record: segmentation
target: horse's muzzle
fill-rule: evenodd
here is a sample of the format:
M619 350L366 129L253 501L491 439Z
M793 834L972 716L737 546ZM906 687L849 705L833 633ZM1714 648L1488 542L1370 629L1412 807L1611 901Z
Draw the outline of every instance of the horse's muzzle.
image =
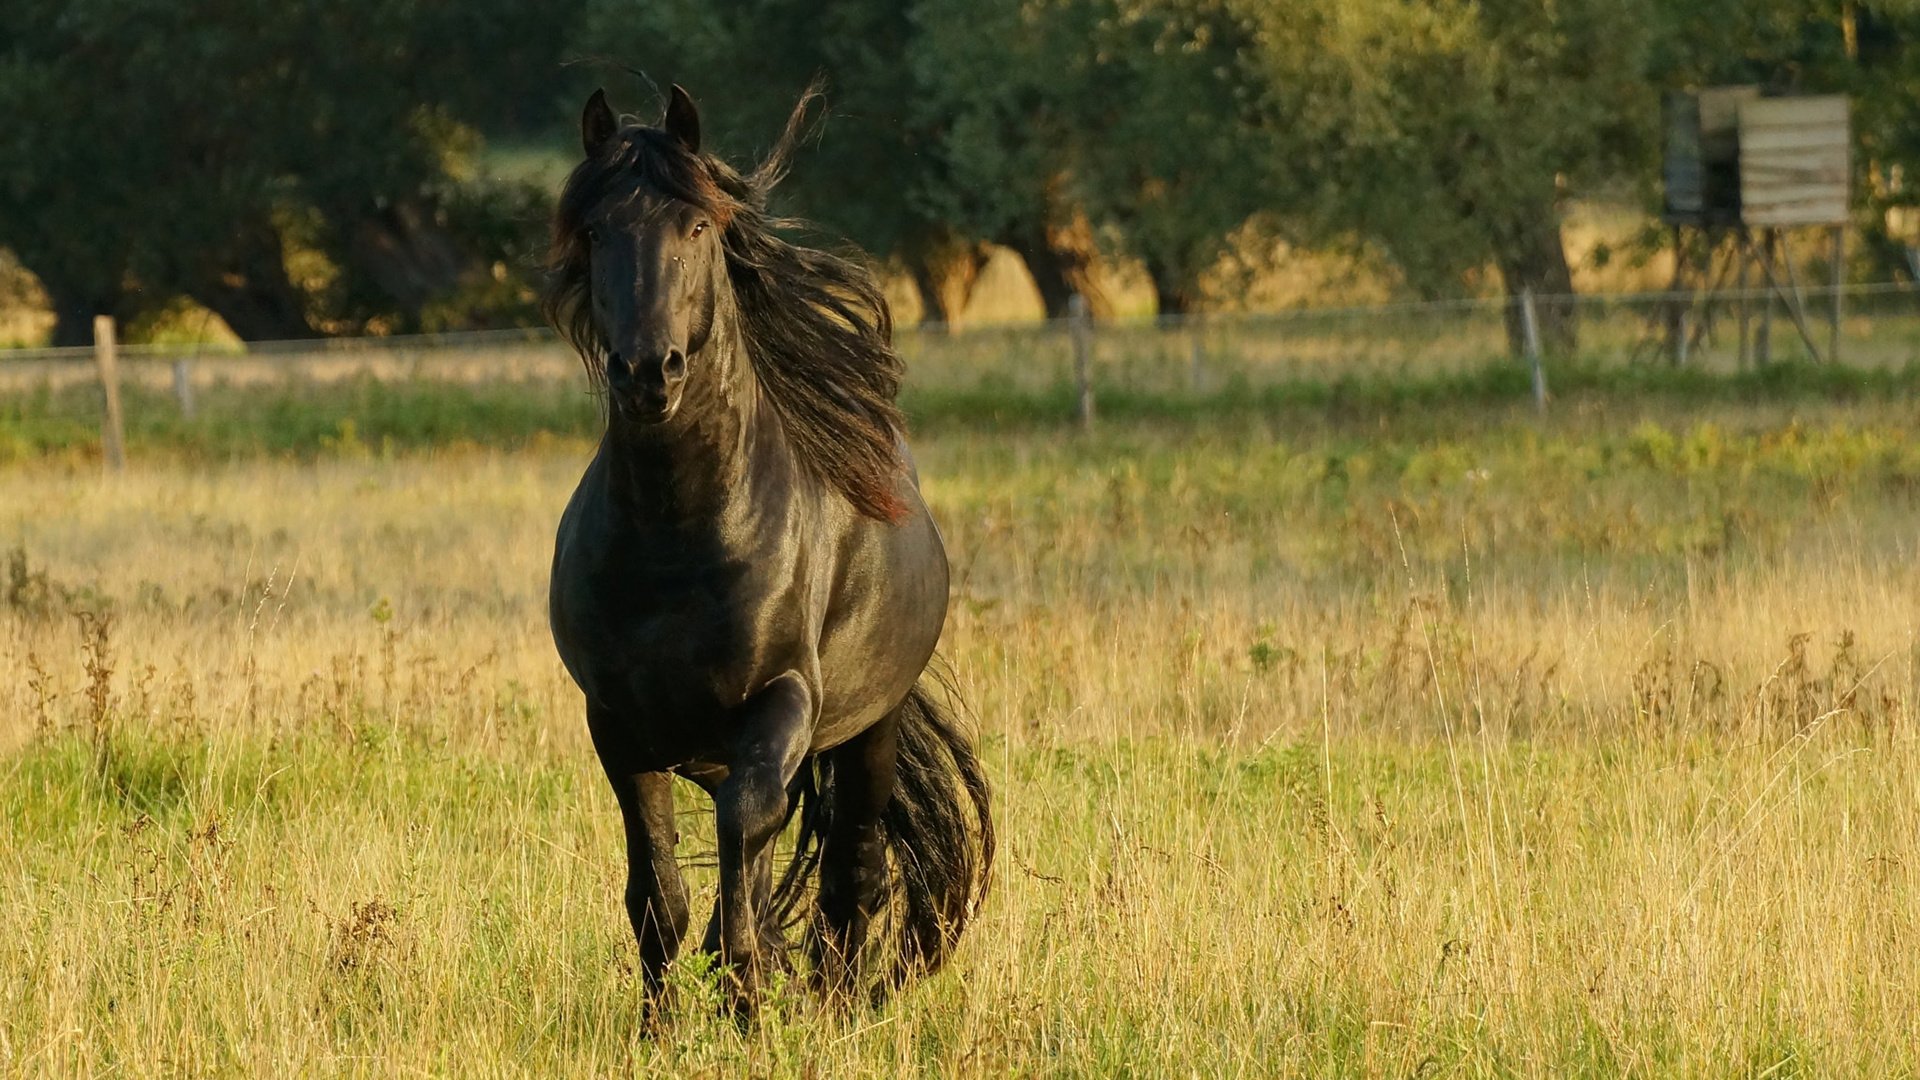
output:
M623 360L618 353L608 358L607 379L610 399L624 420L640 423L661 423L672 418L680 404L685 377L685 363L678 349L672 351L667 362L656 368L650 365L639 369Z
M615 409L624 420L645 424L663 423L671 419L678 409L681 396L677 385L670 388L660 387L612 389L609 396Z

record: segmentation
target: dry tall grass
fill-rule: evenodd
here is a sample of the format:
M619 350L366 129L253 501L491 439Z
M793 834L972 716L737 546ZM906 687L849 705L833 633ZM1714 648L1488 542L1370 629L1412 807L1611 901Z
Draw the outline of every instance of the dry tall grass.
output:
M1128 428L1094 438L933 432L919 454L958 569L947 651L984 732L1005 840L995 895L952 970L882 1009L836 1016L784 991L745 1033L712 1014L711 981L687 964L671 1015L643 1031L622 914L619 824L543 626L550 531L586 448L139 470L112 481L46 464L0 474L0 644L0 1070L18 1074L550 1074L1165 1075L1912 1075L1920 1042L1916 877L1920 820L1913 509L1920 471L1909 406L1830 411L1723 408L1713 420L1576 414L1547 432L1499 417L1434 418L1413 431Z

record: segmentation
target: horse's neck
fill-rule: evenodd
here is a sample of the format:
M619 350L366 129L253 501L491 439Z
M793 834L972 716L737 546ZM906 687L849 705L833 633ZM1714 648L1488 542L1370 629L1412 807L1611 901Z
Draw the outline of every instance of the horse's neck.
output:
M724 367L699 383L689 385L676 416L663 424L642 426L620 419L617 410L610 410L610 423L601 451L611 499L631 509L640 525L703 530L752 516L765 499L758 489L783 471L779 466L788 459L777 417L761 396L761 388L742 345L736 339L726 357L708 358Z

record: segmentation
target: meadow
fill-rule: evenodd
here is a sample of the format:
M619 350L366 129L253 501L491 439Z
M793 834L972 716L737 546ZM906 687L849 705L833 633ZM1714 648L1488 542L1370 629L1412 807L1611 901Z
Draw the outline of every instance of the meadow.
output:
M0 424L0 1069L15 1075L803 1075L1911 1076L1920 1071L1920 743L1918 377L1781 368L1735 379L1628 369L1563 372L1550 418L1531 415L1524 376L1501 366L1423 382L1354 380L1104 397L1096 431L1074 431L1064 385L919 385L909 397L920 467L957 571L944 650L991 767L1002 842L993 894L951 969L880 1007L831 1012L786 985L744 1031L716 1014L712 973L682 964L667 1013L644 1026L622 910L619 821L544 624L551 527L591 447L594 409L573 384L494 388L372 382L210 389L191 424L134 394L129 471L103 478L83 394L52 389L8 398ZM682 851L710 903L701 803L688 789Z

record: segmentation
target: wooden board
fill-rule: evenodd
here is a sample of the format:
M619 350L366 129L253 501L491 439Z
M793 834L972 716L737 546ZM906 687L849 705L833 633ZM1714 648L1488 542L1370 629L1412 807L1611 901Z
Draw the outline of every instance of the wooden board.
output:
M1742 221L1751 226L1844 225L1848 217L1850 162L1849 102L1842 96L1752 99L1739 103L1739 156Z

